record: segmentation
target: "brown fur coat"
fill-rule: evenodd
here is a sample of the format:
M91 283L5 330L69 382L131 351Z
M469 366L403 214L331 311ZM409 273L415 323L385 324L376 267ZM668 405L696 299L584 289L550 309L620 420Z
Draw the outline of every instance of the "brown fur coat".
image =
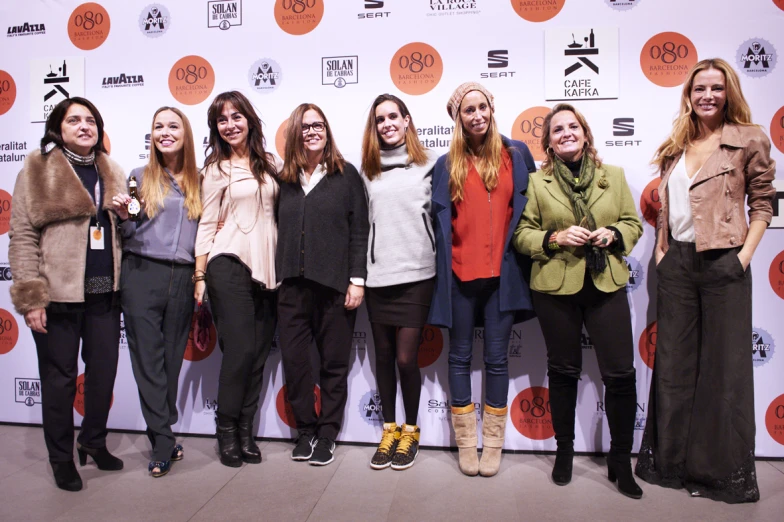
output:
M51 302L75 303L84 301L84 280L90 219L97 212L92 199L61 150L57 147L44 156L37 150L29 155L17 178L13 195L9 237L9 260L13 277L13 284L10 291L13 304L18 313L23 314L37 308L44 308ZM126 178L121 168L104 153L96 153L95 164L104 187L102 208L111 210L111 199L116 193L126 193ZM114 266L114 290L118 291L121 259L120 233L112 233L112 243ZM118 220L113 212L108 212L114 229Z

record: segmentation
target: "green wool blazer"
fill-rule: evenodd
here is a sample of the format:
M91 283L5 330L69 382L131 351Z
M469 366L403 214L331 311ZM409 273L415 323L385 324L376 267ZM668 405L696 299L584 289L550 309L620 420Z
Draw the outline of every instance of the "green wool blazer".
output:
M563 230L578 224L575 219L571 203L552 174L546 174L540 170L531 175L526 194L528 202L514 234L513 243L518 252L531 257L533 261L530 285L531 290L554 295L573 295L580 291L584 282L586 268L584 247L562 247L549 257L545 251L543 241L548 231ZM588 206L594 217L597 227L615 227L623 238L623 251L610 244L608 255L609 266L602 274L592 276L595 287L604 292L612 292L624 287L629 279L628 267L622 256L628 255L642 235L643 228L622 168L606 165L596 169Z

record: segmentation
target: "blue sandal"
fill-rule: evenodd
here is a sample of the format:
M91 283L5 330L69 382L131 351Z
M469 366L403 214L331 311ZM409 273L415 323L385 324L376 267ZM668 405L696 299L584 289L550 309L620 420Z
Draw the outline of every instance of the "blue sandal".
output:
M182 445L180 444L176 444L171 455L170 460L173 461L179 461L183 459L184 457L184 450Z
M161 477L165 475L170 471L171 465L171 461L150 461L148 468L148 471L152 477L157 478ZM158 472L153 470L158 467Z

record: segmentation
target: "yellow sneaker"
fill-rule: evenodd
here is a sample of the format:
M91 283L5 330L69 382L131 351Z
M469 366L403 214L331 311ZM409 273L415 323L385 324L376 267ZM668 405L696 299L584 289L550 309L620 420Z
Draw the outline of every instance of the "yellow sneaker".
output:
M417 455L418 455L420 434L420 429L415 425L404 424L401 429L400 441L398 442L396 451L392 459L391 468L397 470L403 470L412 466Z
M382 438L377 450L373 456L370 463L370 468L379 470L390 466L401 436L401 428L394 422L389 423L384 423L383 428Z

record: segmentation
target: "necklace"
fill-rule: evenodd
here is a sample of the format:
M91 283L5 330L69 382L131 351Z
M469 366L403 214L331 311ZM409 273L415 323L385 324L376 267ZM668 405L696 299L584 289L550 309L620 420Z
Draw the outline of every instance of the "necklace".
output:
M233 218L236 223L239 230L246 235L252 231L257 223L258 217L263 208L263 203L261 195L261 186L258 182L255 194L256 202L257 203L252 224L247 228L243 228L236 214L235 208L234 199L231 193L233 165L230 159L229 161L229 184L227 190L229 198L228 206Z

